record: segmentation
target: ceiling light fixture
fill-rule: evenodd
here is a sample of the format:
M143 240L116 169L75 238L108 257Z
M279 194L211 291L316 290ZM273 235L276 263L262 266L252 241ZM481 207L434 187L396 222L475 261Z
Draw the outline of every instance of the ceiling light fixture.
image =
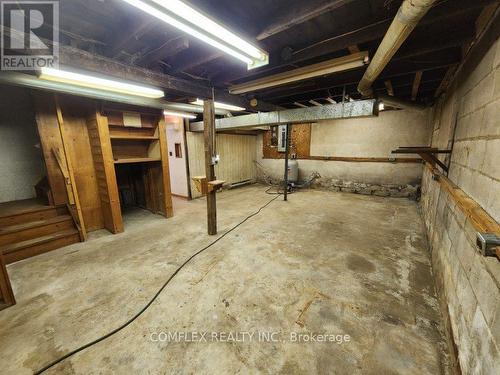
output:
M360 68L369 63L368 51L357 53L315 64L270 76L244 83L232 86L229 90L231 94L241 94L261 90L266 88L279 86L320 76L324 76L334 73Z
M164 92L159 89L143 86L125 82L101 78L88 74L78 73L69 71L50 68L42 68L39 74L39 78L43 80L51 81L84 87L106 91L131 95L156 99L164 97Z
M220 25L183 2L179 0L122 0L149 14L216 48L246 63L249 70L265 65L269 64L269 57L268 53L254 46L241 38L226 28Z
M243 111L247 110L245 108L227 104L218 102L214 102L214 107L218 109L224 109L230 111ZM196 99L198 100L191 102L191 104L202 106L204 105L204 101L200 99Z
M196 115L187 113L173 111L165 110L164 113L165 116L172 116L184 118L191 119L196 119L197 117Z

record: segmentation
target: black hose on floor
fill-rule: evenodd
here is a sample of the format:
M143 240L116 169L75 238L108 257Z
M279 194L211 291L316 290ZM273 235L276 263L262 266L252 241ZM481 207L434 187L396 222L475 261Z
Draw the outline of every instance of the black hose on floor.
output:
M74 350L55 360L33 374L37 375L41 374L70 357L82 351L103 341L119 332L128 326L140 317L156 300L174 277L189 263L196 257L218 242L250 219L259 214L259 213L273 202L279 198L279 194L263 206L259 208L256 212L250 215L208 245L191 256L179 267L175 271L166 281L149 302L134 316L126 322L117 328L93 341L86 344Z

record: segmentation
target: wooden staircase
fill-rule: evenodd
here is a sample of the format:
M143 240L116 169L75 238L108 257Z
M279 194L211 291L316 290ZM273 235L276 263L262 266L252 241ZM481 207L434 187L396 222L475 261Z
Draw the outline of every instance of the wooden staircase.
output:
M0 216L0 253L2 253L6 264L8 264L37 255L81 241L81 235L75 224L74 220L66 206L43 206L37 208L9 214L4 216Z

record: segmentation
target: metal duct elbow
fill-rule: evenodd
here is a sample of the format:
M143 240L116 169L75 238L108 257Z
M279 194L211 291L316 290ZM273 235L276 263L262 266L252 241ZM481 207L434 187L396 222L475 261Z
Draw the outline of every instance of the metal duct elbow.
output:
M364 97L373 95L372 84L384 69L401 46L411 33L419 22L434 4L437 0L405 0L402 4L396 16L387 32L376 53L366 71L358 86L358 90Z

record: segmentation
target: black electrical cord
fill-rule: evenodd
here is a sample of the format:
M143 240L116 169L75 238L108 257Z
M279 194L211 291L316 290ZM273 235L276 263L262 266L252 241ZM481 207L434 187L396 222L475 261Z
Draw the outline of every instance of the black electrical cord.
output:
M218 242L250 219L259 214L259 213L273 202L279 198L279 196L277 196L261 207L254 213L245 218L244 220L234 226L229 230L208 245L191 256L179 267L175 271L166 281L153 297L139 312L126 322L117 328L93 341L86 344L74 350L55 360L33 374L37 375L41 374L70 357L82 351L103 341L124 329L140 317L156 300L174 277L189 263L196 257Z

